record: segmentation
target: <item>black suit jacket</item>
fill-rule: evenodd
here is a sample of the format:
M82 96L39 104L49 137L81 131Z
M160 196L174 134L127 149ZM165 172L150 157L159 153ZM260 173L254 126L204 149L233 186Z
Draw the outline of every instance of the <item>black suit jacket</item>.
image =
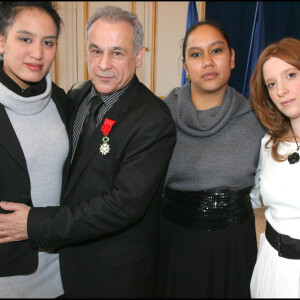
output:
M114 105L106 115L89 142L82 151L80 158L69 177L60 208L34 208L29 212L28 227L29 238L33 247L60 246L60 261L63 284L67 297L153 297L158 251L158 225L160 200L167 169L176 140L176 129L168 107L142 84L138 80L135 76L132 84ZM76 86L69 92L70 123L72 125L79 105L91 89L91 82L87 81ZM116 121L109 135L110 154L102 155L99 150L103 136L100 129L106 117Z
M0 163L1 167L0 178L0 197L1 201L5 201L23 203L32 206L30 181L26 161L21 146L11 123L3 105L0 103ZM38 263L38 255L37 251L32 249L28 241L23 241L0 245L0 277L18 275L24 275L32 273L37 269ZM52 98L55 103L57 108L64 123L66 123L66 93L52 82ZM0 213L7 213L7 211L0 209Z

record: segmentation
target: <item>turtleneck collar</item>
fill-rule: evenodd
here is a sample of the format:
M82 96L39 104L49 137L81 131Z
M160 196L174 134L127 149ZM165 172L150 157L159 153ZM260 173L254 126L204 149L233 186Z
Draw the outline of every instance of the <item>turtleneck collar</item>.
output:
M39 82L31 86L24 90L4 72L3 67L3 62L4 61L0 60L0 82L9 89L13 92L23 97L30 97L39 95L45 92L45 91L47 87L46 79L44 78Z
M13 111L18 114L23 115L31 115L39 113L47 106L49 102L51 97L52 83L50 73L42 80L45 80L46 88L44 92L34 95L26 97L19 95L19 93L16 93L1 81L0 84L0 102L4 107ZM35 94L37 90L35 88L35 92L32 93Z
M197 110L194 105L191 98L191 85L189 83L180 88L174 88L165 100L169 107L177 127L180 130L191 136L198 137L206 137L214 135L224 127L237 113L242 114L251 110L251 108L248 102L243 96L230 86L227 87L224 99L221 106L212 108L207 110Z

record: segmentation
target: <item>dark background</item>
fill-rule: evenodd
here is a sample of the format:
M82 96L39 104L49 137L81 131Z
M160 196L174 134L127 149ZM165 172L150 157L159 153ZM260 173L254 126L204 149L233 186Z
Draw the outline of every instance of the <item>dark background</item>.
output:
M216 20L222 23L229 35L231 43L231 47L236 51L236 66L233 70L229 84L241 93L242 93L251 38L256 6L257 1L206 1L206 7L205 18ZM300 39L300 2L284 1L262 1L264 8L265 45L265 47L272 43L280 40L285 37L292 37Z

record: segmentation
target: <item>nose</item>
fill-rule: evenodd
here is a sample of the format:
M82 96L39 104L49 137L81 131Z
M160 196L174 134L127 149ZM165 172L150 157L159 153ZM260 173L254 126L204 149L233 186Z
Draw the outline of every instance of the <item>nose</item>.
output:
M110 57L108 53L104 53L99 59L98 66L101 70L106 70L111 68L111 61Z
M281 97L288 93L288 90L285 84L281 82L277 82L277 93L279 97Z
M39 43L33 43L30 49L30 57L35 58L33 59L39 60L43 58L43 46Z
M203 54L203 68L209 67L213 66L213 61L210 54Z

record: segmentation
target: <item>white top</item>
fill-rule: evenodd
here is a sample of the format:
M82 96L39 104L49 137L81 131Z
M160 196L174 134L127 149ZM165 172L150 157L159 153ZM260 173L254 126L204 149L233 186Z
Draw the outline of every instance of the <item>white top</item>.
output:
M256 176L257 189L260 188L260 192L262 199L264 205L268 207L265 212L266 219L277 232L288 235L293 238L300 239L300 165L300 161L294 164L290 164L287 160L283 162L278 162L273 159L271 155L271 149L265 149L265 144L269 139L269 135L265 135L261 142L260 160ZM296 151L297 148L296 143L284 142L279 145L278 152L281 154L290 154Z

